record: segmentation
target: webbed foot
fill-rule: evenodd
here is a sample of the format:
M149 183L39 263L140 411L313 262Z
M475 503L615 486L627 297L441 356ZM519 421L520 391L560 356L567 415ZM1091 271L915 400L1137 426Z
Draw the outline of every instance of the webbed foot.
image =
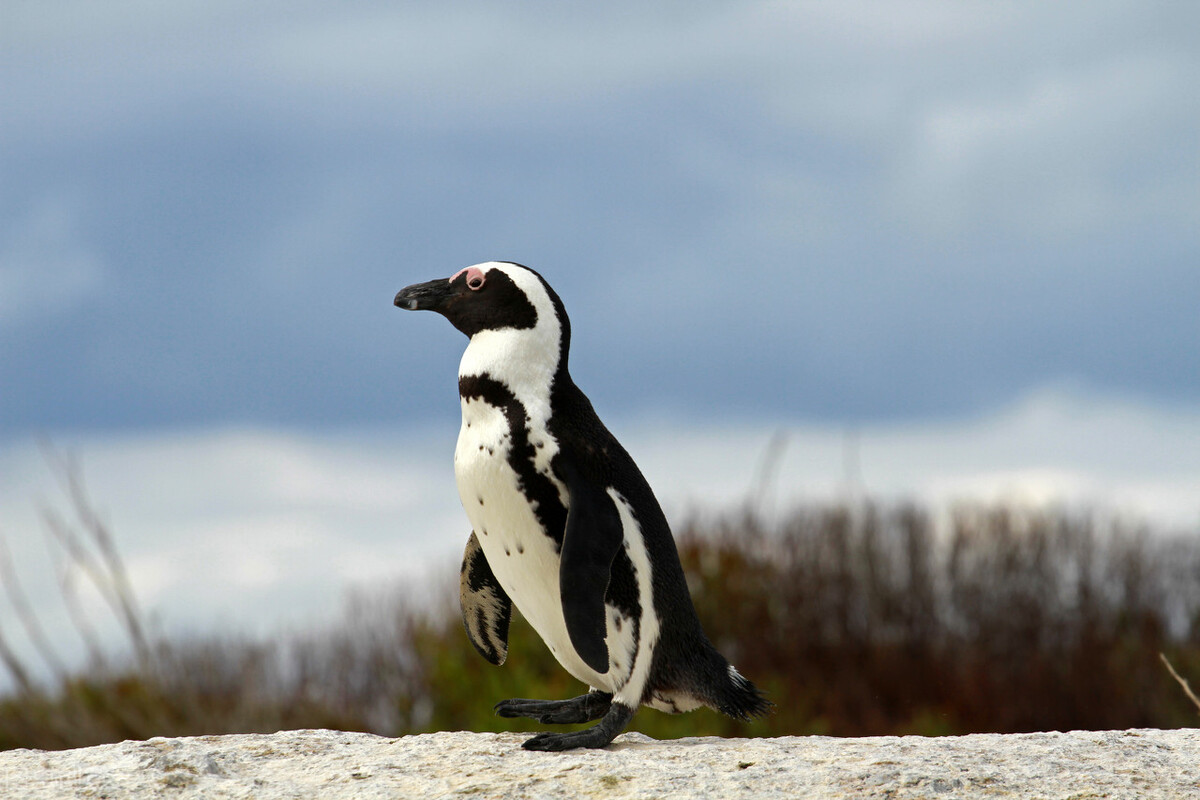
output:
M599 724L585 730L570 732L543 732L526 741L523 746L526 750L549 751L561 751L578 748L601 748L607 746L626 726L633 715L634 710L618 702L612 702Z
M502 701L495 706L495 711L499 716L511 718L518 717L532 718L544 724L571 724L587 722L601 718L609 711L612 695L605 692L594 691L581 696L566 700L554 701L533 700L516 698Z

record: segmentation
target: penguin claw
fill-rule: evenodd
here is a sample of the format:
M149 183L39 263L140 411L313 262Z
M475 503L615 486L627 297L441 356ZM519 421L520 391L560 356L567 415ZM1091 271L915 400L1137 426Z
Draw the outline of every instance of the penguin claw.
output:
M541 732L522 744L524 749L534 751L557 752L580 748L590 748L595 749L602 748L611 743L615 735L610 736L606 731L598 729L602 726L596 726L591 728L580 731L562 733L558 732Z
M568 733L543 732L524 742L522 747L527 750L534 751L557 752L582 746L570 743L568 738L572 735Z
M600 718L608 712L611 702L611 694L600 692L592 692L569 700L553 701L531 700L517 698L506 700L496 704L494 711L498 716L510 718L523 717L534 719L544 724L571 724L587 722Z
M499 716L508 718L527 717L537 718L535 708L545 705L548 701L541 701L515 698L498 702L494 707L494 713Z
M561 751L579 748L589 748L596 749L606 747L626 726L633 715L633 709L613 701L598 725L583 730L563 733L553 732L540 733L523 743L523 749L538 751Z

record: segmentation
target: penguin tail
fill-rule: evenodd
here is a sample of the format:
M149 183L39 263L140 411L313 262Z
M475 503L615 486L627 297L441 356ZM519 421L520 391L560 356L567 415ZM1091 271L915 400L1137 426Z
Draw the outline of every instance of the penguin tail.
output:
M745 721L768 714L774 705L752 682L740 674L734 666L726 664L726 676L713 691L710 705L729 717Z

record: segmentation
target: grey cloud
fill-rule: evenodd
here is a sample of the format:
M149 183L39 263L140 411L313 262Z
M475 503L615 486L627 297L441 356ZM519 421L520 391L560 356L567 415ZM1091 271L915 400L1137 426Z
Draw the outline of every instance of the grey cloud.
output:
M44 197L71 196L71 218L39 245L61 264L98 265L105 292L69 316L51 312L52 301L25 303L22 346L0 350L0 374L24 388L6 401L0 429L241 421L330 424L427 415L461 344L433 320L395 319L387 302L399 286L494 257L525 261L548 274L576 320L576 363L590 391L618 410L660 404L724 413L850 418L961 413L1063 378L1168 401L1200 400L1196 313L1200 162L1194 94L1200 50L1182 33L1196 17L1172 4L790 4L613 5L581 10L550 4L209 4L92 3L64 15L60 6L26 4L0 35L0 226L6 262L34 240ZM39 278L36 291L71 298Z

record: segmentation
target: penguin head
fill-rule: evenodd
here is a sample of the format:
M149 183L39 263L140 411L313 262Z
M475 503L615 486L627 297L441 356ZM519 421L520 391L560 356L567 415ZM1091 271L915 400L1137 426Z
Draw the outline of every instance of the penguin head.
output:
M393 303L404 310L432 310L444 316L460 331L470 338L483 331L513 330L520 331L552 326L559 330L564 339L569 335L569 325L565 311L559 298L540 275L531 269L511 262L487 262L461 269L452 276L412 285L400 290Z

